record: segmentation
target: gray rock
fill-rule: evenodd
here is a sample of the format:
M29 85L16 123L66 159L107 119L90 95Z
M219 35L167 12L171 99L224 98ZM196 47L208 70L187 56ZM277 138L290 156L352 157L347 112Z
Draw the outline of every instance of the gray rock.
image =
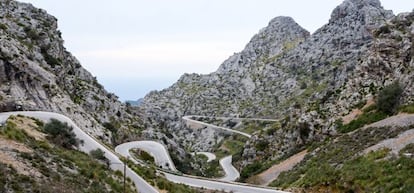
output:
M63 41L57 26L57 20L43 10L35 8L30 4L13 1L0 1L0 111L25 110L38 110L62 113L76 121L78 125L94 136L109 143L119 141L118 137L127 133L125 139L137 137L138 131L132 131L133 125L141 124L139 118L128 113L125 105L118 101L116 96L106 91L96 80L93 76L80 65L79 61L68 52L63 45ZM121 123L117 137L111 138L112 133L101 125L106 122Z
M404 102L413 101L412 70L412 39L412 13L404 14L394 17L391 11L384 10L378 0L346 0L332 12L329 22L311 35L289 17L278 17L272 20L267 27L254 36L242 51L228 58L215 72L206 75L192 74L184 74L177 82L167 89L152 92L145 97L142 105L151 122L162 122L166 131L178 134L176 139L186 139L190 141L197 141L197 148L202 149L208 148L212 146L201 141L209 141L210 135L194 135L181 124L180 120L183 115L227 116L273 118L280 119L284 128L277 131L277 135L271 137L258 134L249 141L245 148L243 157L248 161L243 164L250 163L252 155L259 155L253 146L257 141L265 139L271 144L266 152L273 159L295 151L310 142L320 140L336 133L334 121L351 111L352 107L362 100L372 98L381 87L398 79L405 84ZM392 23L404 23L398 26ZM388 25L390 32L386 31Z

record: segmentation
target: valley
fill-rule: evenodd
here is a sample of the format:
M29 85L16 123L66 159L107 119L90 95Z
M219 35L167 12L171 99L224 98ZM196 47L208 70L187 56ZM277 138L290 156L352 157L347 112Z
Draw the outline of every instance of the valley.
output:
M72 192L129 192L212 193L233 192L246 193L275 192L310 193L335 192L390 192L405 193L414 191L414 133L414 12L396 14L383 8L380 0L345 0L334 9L328 22L313 33L308 32L291 17L283 16L276 17L254 35L240 52L235 53L222 63L216 71L208 74L184 74L168 88L151 92L134 104L120 102L116 95L107 91L80 63L66 48L55 17L29 4L11 0L0 0L0 192L57 192L62 189Z

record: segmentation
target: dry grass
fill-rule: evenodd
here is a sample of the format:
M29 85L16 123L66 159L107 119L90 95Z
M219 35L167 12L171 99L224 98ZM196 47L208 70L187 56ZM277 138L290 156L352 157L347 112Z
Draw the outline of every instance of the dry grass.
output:
M39 177L41 176L40 172L28 165L24 162L23 161L18 159L16 155L16 152L28 153L32 153L34 151L25 145L21 143L12 140L6 139L0 136L0 161L5 164L10 165L17 171L17 173L29 176L34 176Z
M46 135L38 130L38 126L34 120L30 118L22 116L14 116L10 118L7 120L15 124L17 129L20 129L26 132L28 136L32 137L36 140L40 141L44 141L46 136Z

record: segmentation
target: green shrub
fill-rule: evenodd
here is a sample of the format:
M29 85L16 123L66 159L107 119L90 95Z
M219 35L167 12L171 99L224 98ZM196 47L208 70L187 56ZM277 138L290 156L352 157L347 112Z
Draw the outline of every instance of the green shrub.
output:
M73 128L68 125L67 123L63 123L58 120L54 119L50 119L52 120L48 123L44 125L43 130L45 133L49 134L48 139L53 143L64 148L69 149L73 149L71 148L76 147L79 145L79 141L76 137L76 136L73 132Z
M309 187L317 185L321 183L326 184L335 184L337 180L339 177L338 172L328 163L315 163L309 168L305 176L301 179L299 183L300 185L305 187Z
M34 41L39 40L40 38L39 34L33 29L26 27L25 26L24 30L27 36L27 38L28 38Z
M275 128L270 128L266 130L266 134L269 135L274 135L274 133L278 130Z
M259 141L255 146L255 148L259 151L264 151L268 146L269 144L270 143L264 140L261 141Z
M307 86L306 82L301 82L300 87L300 89L306 89L307 87Z
M239 140L233 139L235 140L227 139L229 140L225 140L224 143L223 143L226 148L230 151L229 153L233 155L233 154L237 154L239 152L243 151L244 144L245 143Z
M188 186L183 184L179 184L173 183L169 181L164 178L158 178L156 183L158 188L164 190L166 190L170 193L195 193L196 191L192 189Z
M49 64L53 69L56 66L60 66L62 62L61 61L61 60L54 57L47 52L47 50L50 48L43 48L45 47L41 48L41 53L45 60L47 64Z
M406 105L400 108L402 109L399 111L406 113L410 113L410 114L414 113L414 103L408 105Z
M299 122L298 128L299 126L299 131L300 137L303 141L307 139L308 138L311 131L310 129L310 125L306 122L301 122L300 124Z
M411 125L406 127L396 127L392 129L387 127L369 128L362 130L358 130L354 133L341 136L324 144L319 146L320 150L315 150L306 156L304 161L289 171L281 173L277 179L270 185L284 188L293 187L303 187L305 193L308 190L320 187L337 189L341 192L410 192L414 186L409 186L414 183L414 163L411 158L403 157L389 157L389 150L382 150L359 156L359 153L365 149L385 139L392 138L403 132L412 128Z
M108 159L105 156L105 152L99 148L98 149L92 150L91 150L89 154L94 158L100 160L104 161Z
M104 127L113 133L117 133L117 129L114 125L114 124L110 122L106 122L102 124Z
M374 36L377 37L378 37L382 34L387 34L391 32L390 27L389 25L384 25L382 26L378 29L374 31Z
M395 82L387 86L382 90L380 92L378 95L377 102L376 102L378 110L390 115L394 113L397 108L399 101L400 98L403 92L403 88L401 86L398 81Z
M372 111L370 112L368 112L361 115L356 119L353 120L349 123L345 125L339 122L337 122L337 130L342 133L346 133L352 131L353 131L364 126L365 125L373 123L381 120L387 117L387 114L383 113L385 112Z
M144 151L137 149L133 149L135 150L130 150L134 156L135 155L136 155L138 159L151 163L155 163L154 157L153 157L148 153L145 151Z
M261 162L257 161L256 161L251 164L250 164L243 168L240 174L240 181L244 181L245 180L249 177L254 175L262 171L263 166Z
M219 163L219 160L215 159L217 160L213 160L209 162L208 161L206 168L204 172L205 172L205 177L216 177L220 176L220 171L222 171L222 169ZM233 161L235 160L233 156Z
M25 131L17 128L16 124L10 121L7 121L5 126L0 130L0 134L4 136L9 139L14 140L21 142L24 142L27 138L28 136Z
M0 29L5 30L9 29L8 28L7 25L6 25L2 23L0 23Z

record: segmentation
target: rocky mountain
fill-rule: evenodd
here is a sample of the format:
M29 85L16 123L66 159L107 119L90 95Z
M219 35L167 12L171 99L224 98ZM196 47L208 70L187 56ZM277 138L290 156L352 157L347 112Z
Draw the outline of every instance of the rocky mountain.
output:
M89 72L82 67L78 60L65 49L63 40L57 25L57 19L48 14L44 10L38 9L29 4L21 3L11 0L1 0L0 5L0 111L31 110L39 110L57 112L69 116L92 135L109 143L139 137L142 126L139 118L131 113L127 107L118 100L117 96L106 91Z
M185 115L272 118L280 120L278 125L273 128L273 132L262 132L260 128L246 144L239 165L243 167L258 160L262 162L276 160L300 150L310 143L328 138L338 132L338 121L350 113L357 106L374 100L380 90L397 80L404 87L400 104L409 104L414 101L413 78L413 27L411 14L402 14L395 17L391 11L384 10L379 0L346 0L332 12L329 22L312 34L300 27L291 17L278 17L270 21L269 25L256 34L241 52L235 54L221 64L217 71L208 75L185 74L174 84L166 89L149 93L144 99L142 106L149 122L162 133L171 133L168 138L163 139L168 143L178 143L179 146L196 150L208 150L218 143L221 138L211 139L215 130L190 130L180 118ZM265 143L267 148L257 148L258 143ZM153 134L148 137L162 137L162 134Z
M395 15L390 11L384 10L379 0L346 0L333 11L329 22L311 35L290 17L276 17L253 37L242 51L225 60L216 72L207 75L185 74L169 88L149 93L143 100L140 106L135 108L119 102L115 95L106 91L96 80L65 48L55 18L29 4L8 0L0 0L0 112L22 110L41 110L62 113L72 119L89 133L104 142L113 144L140 138L160 140L169 147L176 165L189 171L195 168L210 177L220 173L216 171L218 164L205 167L205 162L193 163L188 153L198 151L213 151L221 156L232 154L234 163L241 172L241 180L253 180L253 175L298 152L309 152L302 162L289 173L283 175L272 184L288 188L299 186L325 186L335 183L345 183L339 187L358 191L359 185L355 188L348 185L359 179L335 181L328 176L341 177L354 171L353 165L361 166L366 161L374 165L378 161L358 156L365 149L413 128L411 124L400 127L390 124L379 128L359 129L366 125L399 113L414 113L414 47L414 12ZM2 140L12 144L13 136L26 137L30 143L20 156L6 149L6 154L28 166L30 158L24 152L33 152L39 146L46 149L39 153L47 159L56 156L46 151L48 147L36 140L12 129L9 134L6 125L2 131ZM229 134L213 128L201 126L195 129L181 118L187 115L200 115L192 117L224 127L233 127L252 134L251 138ZM405 158L399 158L389 163L394 167L411 167ZM272 121L239 120L224 117L266 118ZM0 175L2 179L21 180L21 175ZM11 167L0 163L0 170L13 172ZM328 180L311 176L320 171ZM406 146L402 153L411 153L413 148ZM381 159L388 156L375 154L369 155ZM46 169L41 165L34 165L34 170ZM405 175L410 180L412 172ZM342 160L336 159L339 152ZM402 171L413 171L409 168ZM399 176L397 172L391 176ZM30 184L22 184L27 188Z

